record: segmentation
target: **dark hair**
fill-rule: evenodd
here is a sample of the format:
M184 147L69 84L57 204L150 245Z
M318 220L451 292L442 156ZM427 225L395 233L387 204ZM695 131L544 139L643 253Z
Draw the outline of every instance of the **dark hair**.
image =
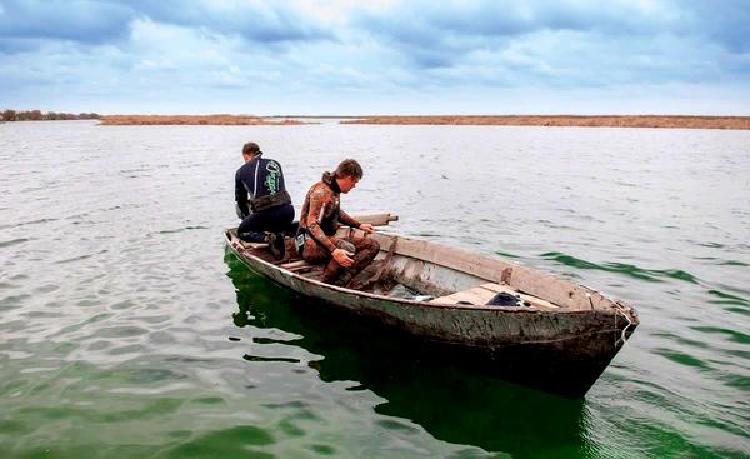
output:
M356 160L352 159L346 159L337 166L335 171L335 175L337 178L350 177L354 178L358 180L362 178L363 173L362 169L360 165Z
M242 154L245 155L253 155L262 154L259 145L253 142L249 142L245 144L244 143L242 150Z

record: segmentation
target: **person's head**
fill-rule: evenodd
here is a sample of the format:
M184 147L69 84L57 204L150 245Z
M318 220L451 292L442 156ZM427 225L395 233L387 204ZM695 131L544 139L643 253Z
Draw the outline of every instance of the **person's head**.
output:
M249 142L244 144L242 150L242 155L246 163L254 158L252 157L258 156L262 154L259 145L253 142Z
M342 193L347 193L356 186L356 185L362 177L363 173L362 168L356 160L352 159L346 159L338 165L335 171L335 179Z

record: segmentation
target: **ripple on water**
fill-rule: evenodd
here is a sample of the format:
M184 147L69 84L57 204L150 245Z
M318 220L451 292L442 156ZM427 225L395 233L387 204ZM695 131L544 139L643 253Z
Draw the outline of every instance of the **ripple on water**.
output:
M251 425L242 425L205 434L181 444L168 452L167 457L178 459L186 457L250 457L262 459L276 457L270 454L255 450L251 447L272 445L276 443L274 436L267 430Z
M117 326L100 328L96 332L96 337L101 338L124 338L144 335L149 332L147 329L132 325L119 325Z
M61 265L71 263L88 259L93 257L96 254L84 254L86 255L82 255L64 259L55 261L54 263L57 264ZM106 250L104 251L98 253L102 253L106 252Z
M159 368L136 368L132 369L124 369L119 371L119 373L125 382L138 385L143 384L152 384L167 380L182 380L187 379L187 375L169 369Z
M710 348L709 345L701 341L694 340L669 332L655 332L651 334L656 337L664 338L677 343L689 346L700 348Z
M729 266L739 266L743 267L750 266L749 264L736 260L725 260L718 264L720 265Z
M114 356L121 356L130 355L134 357L137 357L144 354L146 351L146 346L139 344L131 344L112 348L106 352L107 355Z
M18 294L16 295L11 295L7 296L0 300L0 311L6 311L16 309L22 307L23 303L32 297L28 294Z
M31 238L19 238L15 239L3 241L0 241L0 248L6 248L15 245L21 244L32 240Z
M121 310L128 309L136 305L135 304L134 302L130 300L125 300L113 304L109 306L110 309L117 310Z
M630 277L651 282L663 282L657 277L664 277L689 282L697 285L697 280L695 276L683 270L675 269L664 269L658 270L648 269L644 269L632 264L614 263L610 263L598 264L559 252L550 252L541 254L541 256L555 261L561 264L579 269L592 270L600 270L624 275Z
M315 444L313 445L309 445L307 448L311 451L317 455L326 456L331 456L336 454L336 449L331 446L319 444Z
M728 338L733 342L746 345L750 345L750 335L745 334L741 332L735 330L705 325L699 325L695 326L690 326L689 328L703 333L712 334L719 334L724 336Z
M171 234L180 233L184 231L197 230L205 230L211 228L201 225L189 225L182 228L172 229L160 230L155 234Z
M45 284L35 288L34 292L38 294L43 294L52 292L57 290L60 288L58 285L52 284Z
M750 390L750 376L743 375L737 374L731 374L723 376L723 380L728 386L736 388L746 392Z
M710 369L710 366L705 362L693 356L677 351L666 349L656 349L652 352L661 355L670 360L681 365L703 369Z
M723 292L717 289L708 290L708 294L718 298L707 301L712 304L729 305L734 305L741 306L750 307L750 300L744 298L739 296Z
M223 398L217 397L204 397L202 398L197 398L190 400L190 403L201 405L225 405L228 403Z

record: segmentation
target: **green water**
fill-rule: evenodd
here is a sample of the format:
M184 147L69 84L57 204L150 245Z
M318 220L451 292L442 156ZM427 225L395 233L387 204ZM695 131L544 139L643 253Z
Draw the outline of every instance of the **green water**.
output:
M286 457L739 458L750 456L750 231L749 134L743 132L469 127L318 126L274 127L99 127L90 122L6 123L0 133L0 458L81 458ZM343 204L352 213L386 210L402 216L392 230L511 259L593 287L636 306L642 324L583 400L571 400L504 382L445 359L428 347L295 296L253 273L225 250L222 229L234 224L231 177L240 160L238 148L250 139L283 164L294 203L299 207L307 186L343 157L356 156L365 166L365 178Z

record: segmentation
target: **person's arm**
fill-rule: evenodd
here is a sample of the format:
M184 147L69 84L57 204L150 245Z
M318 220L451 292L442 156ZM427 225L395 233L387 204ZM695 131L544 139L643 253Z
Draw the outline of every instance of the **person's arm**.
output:
M340 210L339 217L339 221L344 224L351 227L355 228L360 229L366 233L372 233L374 230L372 224L362 224L342 210Z
M357 220L350 216L345 212L341 209L339 212L339 220L342 224L355 228L359 228L361 225Z
M309 200L309 205L308 212L305 218L305 226L313 239L314 239L322 245L331 253L336 249L335 245L330 241L329 237L325 234L320 226L322 214L325 206L330 200L329 193L321 187L312 191Z
M243 219L250 214L247 197L247 192L240 178L240 171L238 170L235 175L235 199L237 206L239 217Z

